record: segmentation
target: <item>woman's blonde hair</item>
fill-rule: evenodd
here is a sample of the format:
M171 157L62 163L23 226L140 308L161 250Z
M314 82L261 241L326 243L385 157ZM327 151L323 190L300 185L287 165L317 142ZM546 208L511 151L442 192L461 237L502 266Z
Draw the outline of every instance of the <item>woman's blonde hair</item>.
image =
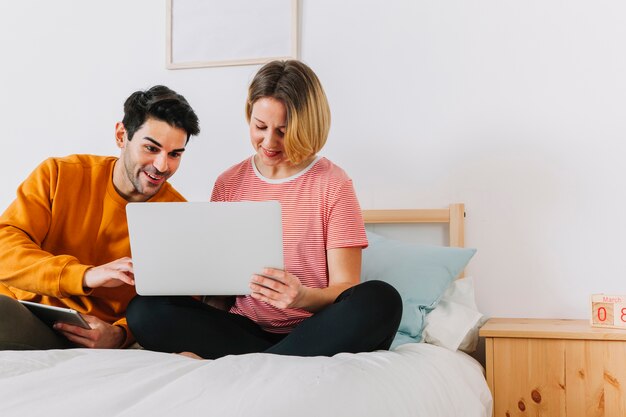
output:
M270 61L259 70L250 84L246 106L246 117L249 124L254 103L261 98L268 97L278 99L285 105L287 113L286 131L284 138L284 152L291 163L297 164L319 152L326 142L330 126L330 111L327 99L318 77L308 66L298 60Z

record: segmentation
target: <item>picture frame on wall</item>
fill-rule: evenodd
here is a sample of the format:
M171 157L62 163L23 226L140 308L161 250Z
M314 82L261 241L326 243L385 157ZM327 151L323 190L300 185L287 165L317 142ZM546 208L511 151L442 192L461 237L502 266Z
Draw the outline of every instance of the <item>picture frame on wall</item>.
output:
M298 0L167 0L166 65L167 69L178 69L261 64L278 59L298 59Z

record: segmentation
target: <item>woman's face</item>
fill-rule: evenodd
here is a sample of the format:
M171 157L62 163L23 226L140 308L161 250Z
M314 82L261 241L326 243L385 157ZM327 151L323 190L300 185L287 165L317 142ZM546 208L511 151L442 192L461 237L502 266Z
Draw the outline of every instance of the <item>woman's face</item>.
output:
M282 178L293 175L293 166L287 158L284 152L284 137L286 129L287 117L287 113L286 108L282 101L276 99L271 97L264 97L259 99L253 104L250 119L250 136L252 145L256 151L255 160L257 168L263 175L269 178Z

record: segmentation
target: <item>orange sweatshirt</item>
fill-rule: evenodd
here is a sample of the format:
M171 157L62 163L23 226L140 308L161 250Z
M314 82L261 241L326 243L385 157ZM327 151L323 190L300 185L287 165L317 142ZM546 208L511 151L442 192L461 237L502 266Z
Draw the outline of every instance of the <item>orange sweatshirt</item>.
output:
M50 305L72 308L82 313L93 315L107 322L122 326L126 331L125 346L132 343L133 339L126 324L125 313L128 303L136 294L134 287L126 285L114 288L98 288L85 291L82 284L84 272L92 266L98 266L126 256L131 256L129 242L125 208L127 201L117 193L112 183L113 167L118 158L87 155L73 155L63 158L48 158L18 188L17 197L0 217L0 294ZM148 201L186 201L169 183L165 183L159 192Z

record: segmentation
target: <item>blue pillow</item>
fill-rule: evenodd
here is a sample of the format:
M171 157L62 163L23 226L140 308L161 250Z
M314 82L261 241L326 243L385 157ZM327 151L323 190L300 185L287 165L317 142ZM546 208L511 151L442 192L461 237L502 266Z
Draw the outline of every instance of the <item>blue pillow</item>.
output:
M462 271L475 253L476 249L438 246L419 244L411 244L387 238L367 230L369 245L363 252L361 281L365 281L377 279L387 282L394 286L401 295L403 303L403 312L401 322L395 339L392 348L408 342L420 342L426 314L434 309L448 286Z

